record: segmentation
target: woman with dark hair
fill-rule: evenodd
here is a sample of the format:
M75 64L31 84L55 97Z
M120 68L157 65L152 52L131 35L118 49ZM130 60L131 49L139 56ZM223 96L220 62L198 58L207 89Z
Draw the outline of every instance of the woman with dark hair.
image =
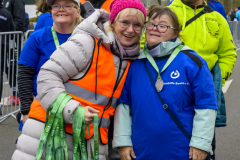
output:
M188 159L199 160L204 160L211 149L211 142L213 138L217 107L216 96L212 77L205 60L200 57L196 52L183 44L179 37L180 27L177 16L167 7L163 8L156 6L151 9L149 15L149 20L146 25L146 43L138 59L134 61L130 67L126 81L116 110L114 122L114 133L113 146L119 148L119 154L123 160L131 160L131 158L138 160L184 160Z

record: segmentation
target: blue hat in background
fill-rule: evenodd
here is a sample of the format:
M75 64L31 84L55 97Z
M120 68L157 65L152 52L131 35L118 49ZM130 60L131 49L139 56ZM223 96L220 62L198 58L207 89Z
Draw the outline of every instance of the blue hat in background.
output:
M240 6L238 6L238 10L240 10Z

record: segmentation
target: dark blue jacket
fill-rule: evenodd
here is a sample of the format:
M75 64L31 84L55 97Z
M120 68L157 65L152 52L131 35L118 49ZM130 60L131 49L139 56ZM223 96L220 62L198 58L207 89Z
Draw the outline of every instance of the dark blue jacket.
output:
M218 108L216 120L215 125L217 127L222 127L226 126L226 112L225 101L224 96L222 90L222 81L221 70L219 66L218 61L215 66L213 68L211 72L211 73L213 77L215 89L217 97L217 104Z

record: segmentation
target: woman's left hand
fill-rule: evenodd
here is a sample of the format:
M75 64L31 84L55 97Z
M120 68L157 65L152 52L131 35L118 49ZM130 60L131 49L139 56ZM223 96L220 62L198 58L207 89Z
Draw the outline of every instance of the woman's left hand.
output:
M198 149L193 147L190 147L189 155L189 159L196 160L205 160L207 156L207 152L203 150Z

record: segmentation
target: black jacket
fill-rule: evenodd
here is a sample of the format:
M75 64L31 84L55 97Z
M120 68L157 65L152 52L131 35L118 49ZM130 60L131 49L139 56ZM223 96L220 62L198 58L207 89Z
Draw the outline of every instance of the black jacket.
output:
M11 14L12 15L16 30L17 31L24 31L24 27L25 11L25 4L23 0L4 0L4 5L5 7Z
M10 12L3 7L1 3L0 5L0 32L8 32L15 31L15 26L13 20L13 19ZM3 37L2 35L2 40L1 45L3 45L5 41L4 35Z
M236 18L236 12L234 10L233 13L232 11L230 17L232 22L233 20L234 22L234 18Z
M106 0L86 0L88 1L92 4L94 8L100 9Z
M1 23L0 28L0 32L6 32L15 31L15 27L14 24L13 19L10 12L4 8L3 7L0 3L0 25Z

